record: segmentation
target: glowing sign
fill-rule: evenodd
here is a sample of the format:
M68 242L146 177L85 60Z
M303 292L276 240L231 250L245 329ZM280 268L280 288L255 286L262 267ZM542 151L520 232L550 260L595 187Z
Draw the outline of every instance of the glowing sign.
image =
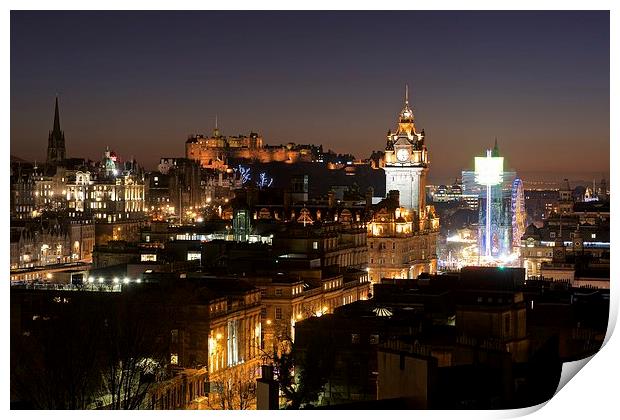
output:
M488 186L497 185L502 183L503 167L503 157L492 157L488 155L485 157L475 157L475 179L478 184Z

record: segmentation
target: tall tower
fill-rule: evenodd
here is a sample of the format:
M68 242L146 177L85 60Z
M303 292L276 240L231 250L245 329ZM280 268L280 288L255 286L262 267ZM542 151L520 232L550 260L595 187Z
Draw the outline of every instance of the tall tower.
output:
M65 143L64 132L60 128L58 98L56 96L53 130L49 132L48 140L47 159L47 164L58 164L65 160Z
M392 190L398 190L400 194L400 205L408 209L413 210L420 216L424 215L426 203L426 181L429 163L424 130L418 133L415 126L414 114L409 105L409 97L408 86L406 86L404 107L399 115L398 126L395 133L388 131L384 168L386 176L386 193Z

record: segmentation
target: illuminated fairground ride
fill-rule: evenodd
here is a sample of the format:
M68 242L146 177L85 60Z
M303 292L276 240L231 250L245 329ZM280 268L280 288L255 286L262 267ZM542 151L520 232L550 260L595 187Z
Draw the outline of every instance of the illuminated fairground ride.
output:
M521 179L517 178L513 181L511 200L512 222L512 239L513 249L520 250L521 237L524 235L526 226L526 216L523 185Z
M514 177L514 172L504 172L504 158L500 156L496 145L493 150L487 150L486 156L475 157L475 181L479 197L479 215L477 228L471 226L469 230L464 229L445 239L445 244L440 251L439 270L448 271L458 270L465 266L511 266L518 267L520 263L520 240L524 233L526 217L524 199L523 182L518 178Z

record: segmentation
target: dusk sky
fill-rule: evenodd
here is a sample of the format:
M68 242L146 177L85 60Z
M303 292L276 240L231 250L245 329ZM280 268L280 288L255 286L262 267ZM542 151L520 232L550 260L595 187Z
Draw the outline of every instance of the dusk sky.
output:
M221 131L228 136L258 131L268 144L313 143L364 159L373 150L384 150L387 130L395 128L397 115L403 106L404 86L408 83L418 129L425 129L431 162L430 181L443 182L456 178L496 137L509 166L521 173L545 171L559 174L591 173L608 176L610 155L609 12L146 12L138 12L11 12L11 154L25 159L45 161L48 131L52 129L54 96L58 94L68 156L100 159L107 144L123 158L135 157L145 168L154 169L160 157L184 157L184 143L189 133L211 133L217 113Z

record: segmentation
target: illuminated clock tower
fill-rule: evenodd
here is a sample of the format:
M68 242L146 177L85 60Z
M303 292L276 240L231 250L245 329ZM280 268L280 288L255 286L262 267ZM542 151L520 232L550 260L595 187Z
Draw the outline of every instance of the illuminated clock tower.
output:
M413 112L409 106L407 85L405 95L405 105L399 116L398 127L395 133L388 131L384 165L386 180L386 194L391 190L398 190L400 194L400 206L416 211L420 217L424 217L426 201L426 181L429 160L425 140L424 129L419 134L416 130Z

